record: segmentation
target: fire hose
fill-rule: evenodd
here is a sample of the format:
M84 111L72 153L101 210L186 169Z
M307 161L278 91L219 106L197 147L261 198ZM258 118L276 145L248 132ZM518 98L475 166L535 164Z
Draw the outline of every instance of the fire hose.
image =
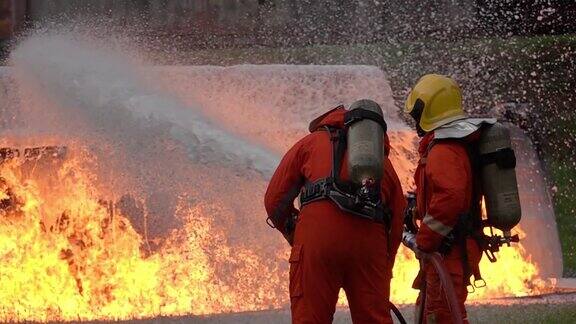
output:
M438 252L430 253L426 253L418 249L415 242L415 234L405 232L403 243L409 248L414 251L421 262L422 268L428 263L432 264L437 273L451 314L453 324L463 324L462 314L452 281L449 274L444 265L442 256ZM424 307L425 303L425 293L423 293L421 301L421 307ZM418 324L422 323L423 316L420 316Z

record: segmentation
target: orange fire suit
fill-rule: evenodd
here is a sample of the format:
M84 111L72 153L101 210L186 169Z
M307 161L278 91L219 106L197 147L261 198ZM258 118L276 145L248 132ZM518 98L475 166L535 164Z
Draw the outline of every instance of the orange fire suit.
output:
M467 144L478 139L480 134L475 133L462 140L442 140L431 145L434 138L434 133L430 132L421 141L419 149L420 159L415 175L417 199L417 214L421 221L419 232L416 236L416 243L423 252L437 252L446 236L453 230L461 216L469 212L473 198L473 174L467 149ZM444 255L444 264L451 277L458 298L465 323L467 322L464 303L467 297L467 287L470 281L470 272L479 278L479 270L478 266L481 256L481 251L477 243L472 238L467 238L460 244L454 244ZM448 305L441 287L438 275L431 264L427 264L416 280L414 287L421 287L425 282L426 288L424 315L424 322L445 323L452 323Z
M390 282L394 261L401 237L405 200L399 179L390 161L385 157L383 177L381 181L382 199L391 210L390 229L382 224L345 212L328 200L319 200L305 205L299 212L290 258L290 292L293 323L332 323L340 287L346 292L354 323L392 323L389 306ZM286 153L271 180L265 198L266 211L277 229L284 233L287 217L297 211L292 203L305 182L314 182L329 175L332 167L332 145L329 132L324 130L322 126L343 127L345 108L339 107L326 114L311 124L311 133L299 141ZM385 152L389 152L390 146L386 136L385 141ZM347 170L347 162L344 156L341 170ZM346 172L342 172L341 179L347 179Z

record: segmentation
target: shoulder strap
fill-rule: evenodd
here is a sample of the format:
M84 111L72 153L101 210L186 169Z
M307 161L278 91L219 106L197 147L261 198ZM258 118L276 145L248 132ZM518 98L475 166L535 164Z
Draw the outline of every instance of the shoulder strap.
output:
M379 114L375 112L360 108L359 108L346 112L344 119L344 124L346 128L353 124L364 119L368 119L373 121L379 124L382 128L385 134L387 131L387 125L383 117Z
M482 184L480 178L481 176L480 171L481 164L480 157L477 144L468 144L466 147L471 168L472 176L472 186L473 184L470 209L469 213L471 217L467 230L472 232L482 230L482 209L481 205L482 193Z
M339 182L341 171L344 154L346 150L346 131L343 129L337 129L331 135L331 139L333 147L332 175L331 175L335 182Z

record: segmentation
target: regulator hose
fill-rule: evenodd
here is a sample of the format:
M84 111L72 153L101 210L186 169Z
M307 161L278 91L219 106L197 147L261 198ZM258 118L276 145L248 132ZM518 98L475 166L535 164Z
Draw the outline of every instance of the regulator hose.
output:
M389 302L389 306L391 310L394 314L398 320L400 324L407 324L406 320L405 319L399 309L391 302Z

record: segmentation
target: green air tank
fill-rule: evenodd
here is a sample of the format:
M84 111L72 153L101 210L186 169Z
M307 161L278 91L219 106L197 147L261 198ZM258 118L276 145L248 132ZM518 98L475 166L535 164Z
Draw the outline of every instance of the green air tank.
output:
M378 181L382 178L384 151L383 144L384 130L380 124L370 119L363 119L350 125L347 138L348 158L348 169L349 179L356 185L363 186L367 180ZM374 101L365 99L354 102L350 107L350 111L357 109L362 109L374 112L383 117L382 108Z
M482 190L484 195L486 207L486 212L489 225L506 232L508 232L521 221L521 209L515 170L516 164L516 158L511 146L510 132L508 128L499 122L494 124L485 126L482 132L479 144Z

